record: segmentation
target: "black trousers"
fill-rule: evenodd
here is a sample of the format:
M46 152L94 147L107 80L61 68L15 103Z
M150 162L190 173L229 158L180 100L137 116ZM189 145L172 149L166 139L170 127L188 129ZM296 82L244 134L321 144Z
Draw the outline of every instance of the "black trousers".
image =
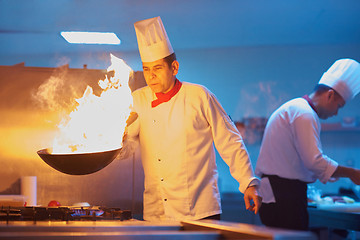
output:
M307 210L307 183L298 180L294 180L282 178L274 175L265 175L262 177L268 177L273 191L276 203L262 203L261 207L259 211L260 218L263 224L267 226L272 227L282 228L294 230L308 230L309 224L309 218Z

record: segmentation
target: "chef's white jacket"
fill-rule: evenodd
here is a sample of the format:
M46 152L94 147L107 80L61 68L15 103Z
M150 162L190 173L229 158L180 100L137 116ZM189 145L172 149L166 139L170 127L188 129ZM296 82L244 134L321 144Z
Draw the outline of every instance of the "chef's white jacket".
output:
M244 192L252 180L258 181L254 175L249 157L241 136L237 129L214 95L204 87L199 85L183 82L181 88L177 94L168 101L152 108L150 103L156 98L148 86L133 92L134 111L138 113L138 119L128 128L128 137L134 138L138 134L140 143L141 157L145 175L144 206L144 219L149 221L166 220L178 221L188 219L198 219L221 213L220 195L218 187L218 173L215 158L214 143L222 159L229 165L231 174L240 184L239 191Z
M325 184L335 171L338 165L334 160L323 154L320 138L321 125L318 115L304 98L296 98L285 103L272 114L269 119L266 126L255 171L256 175L261 177L263 174L272 175L276 175L283 178L300 180L309 183L314 182L318 179ZM267 178L261 179L260 193L263 198L263 203L275 202L271 187Z

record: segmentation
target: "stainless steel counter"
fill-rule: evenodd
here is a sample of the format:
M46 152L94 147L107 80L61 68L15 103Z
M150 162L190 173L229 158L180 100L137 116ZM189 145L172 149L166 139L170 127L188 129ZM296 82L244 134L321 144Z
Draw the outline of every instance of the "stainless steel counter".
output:
M309 213L310 227L315 227L317 228L324 227L336 229L343 229L347 230L360 231L360 212L353 212L337 211L323 210L315 208L308 208Z
M0 239L15 240L38 240L44 239L48 240L59 239L73 239L80 240L99 239L103 240L122 239L130 240L167 239L175 240L180 239L218 240L223 239L316 239L311 233L307 232L290 231L274 229L254 225L211 220L174 222L149 222L134 220L126 221L37 221L39 222L27 221L0 222Z
M128 221L62 221L58 222L50 221L37 222L35 223L30 221L24 222L20 222L0 223L0 239L15 240L39 240L68 239L87 240L92 239L111 240L115 239L138 240L142 239L146 240L159 239L206 239L210 240L219 238L219 233L215 232L203 232L205 231L187 232L181 231L181 227L180 223L150 223L142 221L132 220Z

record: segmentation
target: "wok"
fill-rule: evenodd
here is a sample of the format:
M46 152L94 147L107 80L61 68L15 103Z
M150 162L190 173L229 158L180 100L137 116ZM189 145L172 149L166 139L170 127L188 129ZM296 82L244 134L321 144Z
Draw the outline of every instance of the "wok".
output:
M43 161L53 168L63 173L74 175L84 175L93 173L98 171L102 169L111 163L120 152L121 148L113 150L106 151L100 152L72 154L51 154L49 148L37 151L37 153Z

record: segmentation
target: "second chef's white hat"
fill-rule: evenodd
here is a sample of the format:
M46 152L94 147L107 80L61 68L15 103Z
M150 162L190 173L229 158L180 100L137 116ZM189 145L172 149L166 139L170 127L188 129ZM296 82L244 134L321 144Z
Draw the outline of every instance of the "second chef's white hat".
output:
M168 56L174 52L160 17L155 17L153 18L147 19L139 21L134 24L135 29L138 43L138 46L142 62L152 62L164 58Z
M345 101L351 100L353 98L360 92L360 64L356 61L352 59L339 59L323 74L318 84L323 84L329 86L341 95Z

